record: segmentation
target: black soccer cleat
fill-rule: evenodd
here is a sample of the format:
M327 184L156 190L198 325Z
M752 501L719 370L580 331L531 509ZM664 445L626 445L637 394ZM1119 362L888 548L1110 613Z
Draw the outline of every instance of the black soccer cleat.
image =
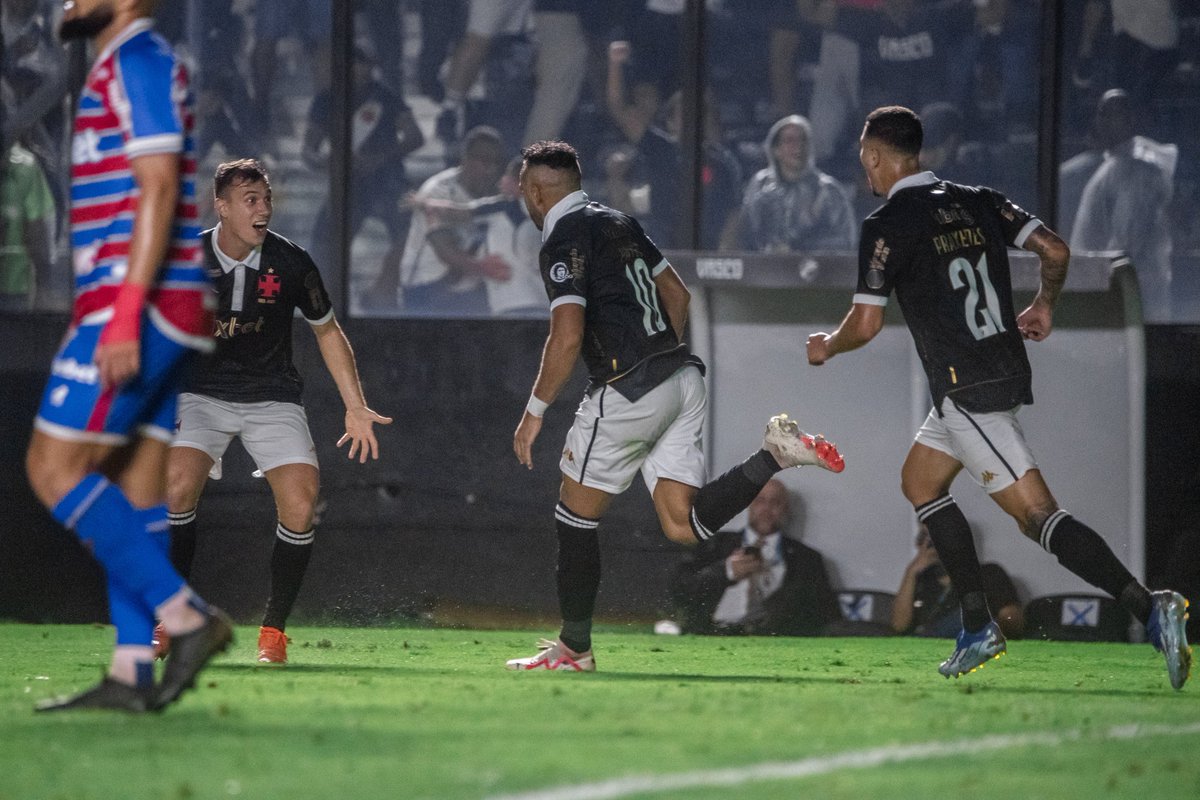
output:
M80 710L113 710L136 714L145 713L153 708L154 688L142 689L122 683L106 675L99 684L87 690L72 696L67 696L41 701L35 707L35 711L42 712Z
M161 682L158 687L152 706L153 710L160 710L176 700L185 690L194 687L196 677L213 656L226 650L233 639L233 626L228 617L217 608L210 606L206 613L207 619L200 628L189 633L172 636L171 649L166 661Z

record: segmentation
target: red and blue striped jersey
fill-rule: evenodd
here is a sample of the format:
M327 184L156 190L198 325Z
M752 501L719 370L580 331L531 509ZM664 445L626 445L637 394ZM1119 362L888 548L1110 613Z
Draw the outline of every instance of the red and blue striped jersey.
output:
M151 19L138 19L119 34L98 56L85 82L75 119L72 153L71 232L75 278L74 323L104 321L127 273L131 239L140 193L130 166L133 159L150 154L177 153L180 158L180 186L169 249L148 298L148 318L167 336L189 346L205 349L211 346L212 292L200 258L200 228L196 203L192 100L187 72L166 41L153 31Z

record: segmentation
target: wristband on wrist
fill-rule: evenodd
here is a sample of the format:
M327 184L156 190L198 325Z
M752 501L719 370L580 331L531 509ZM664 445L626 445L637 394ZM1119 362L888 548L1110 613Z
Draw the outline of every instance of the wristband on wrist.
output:
M541 400L531 393L529 400L526 407L526 411L534 417L542 418L550 404Z
M141 316L144 308L149 287L139 284L126 282L121 285L113 305L113 315L101 332L99 343L108 343L138 341L140 337Z

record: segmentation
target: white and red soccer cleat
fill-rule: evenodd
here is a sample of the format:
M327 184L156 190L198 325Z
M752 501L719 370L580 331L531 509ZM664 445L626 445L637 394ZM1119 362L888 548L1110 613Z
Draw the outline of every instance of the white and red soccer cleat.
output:
M580 654L569 649L559 640L540 639L538 643L539 653L530 657L511 659L506 662L506 669L523 671L536 670L589 672L595 671L596 667L592 650Z
M832 472L839 473L845 469L845 463L836 446L820 435L813 436L802 431L794 420L789 419L788 414L778 414L769 420L764 437L763 448L769 451L782 468L786 468L807 465L816 465Z

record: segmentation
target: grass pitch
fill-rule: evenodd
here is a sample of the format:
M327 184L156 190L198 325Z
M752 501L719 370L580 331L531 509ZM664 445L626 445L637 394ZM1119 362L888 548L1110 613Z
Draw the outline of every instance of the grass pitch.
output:
M91 686L106 663L113 634L106 626L0 625L0 800L65 800L249 798L256 800L532 797L741 798L910 798L943 797L1196 799L1200 788L1200 682L1172 691L1159 655L1148 646L1010 641L1009 655L962 679L946 681L935 670L953 644L946 640L657 637L639 628L603 629L596 634L597 674L510 673L502 669L505 658L530 654L539 632L402 629L293 628L288 667L260 667L253 662L256 630L241 627L235 647L203 673L199 687L161 714L133 717L105 711L34 715L35 700Z

